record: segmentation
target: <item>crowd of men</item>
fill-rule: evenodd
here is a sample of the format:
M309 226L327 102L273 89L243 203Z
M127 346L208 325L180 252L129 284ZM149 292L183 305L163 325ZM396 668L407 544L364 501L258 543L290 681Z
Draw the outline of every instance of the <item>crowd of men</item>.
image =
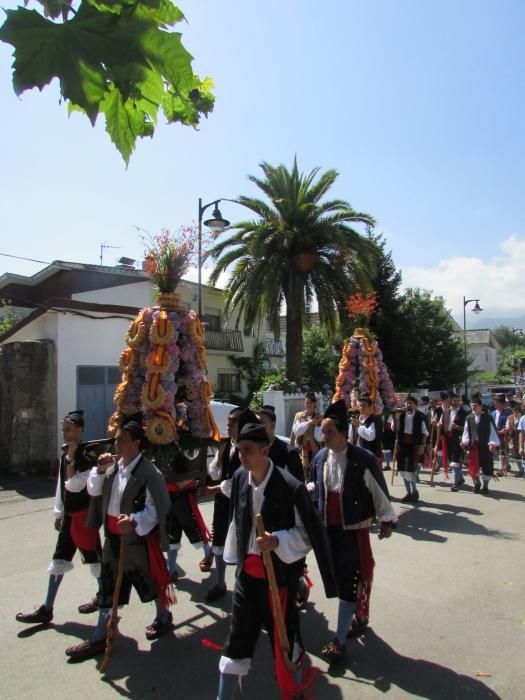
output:
M212 583L205 596L210 604L225 596L227 564L236 566L229 634L219 662L218 700L238 697L242 677L247 675L261 628L267 628L277 658L280 644L299 697L309 676L300 630L300 613L309 595L306 555L313 551L327 597L338 597L338 612L334 635L320 651L330 663L343 660L347 638L364 633L368 624L374 565L369 533L372 522L379 522L379 539L389 538L398 520L390 500L384 472L395 468L407 487L403 502L417 503L420 470L426 466L433 475L441 469L453 477L452 492L464 486L464 469L472 478L474 491L487 494L491 478L512 472L523 477L525 423L521 403L498 395L490 412L475 394L468 405L456 393L441 393L440 402L408 395L402 406L378 415L370 398L329 403L318 413L315 394L306 394L303 410L294 417L290 445L275 436L276 415L273 406L264 406L257 413L239 408L229 413L226 435L209 466L207 483L199 492L214 496L213 522L210 535L197 505L197 482L161 472L144 454L144 432L139 420L127 420L115 435L116 456L107 453L97 456L81 441L84 423L82 411L73 411L62 420L64 446L60 463L54 514L57 542L49 570L48 586L43 604L31 613L17 613L18 622L46 625L52 621L54 604L64 574L70 569L77 549L95 577L97 589L93 600L79 606L80 614L99 613L89 639L66 650L66 655L77 662L104 653L117 606L128 604L132 587L142 602L155 602L156 616L144 633L152 641L173 629L174 587L178 579L177 558L183 532L192 544L203 549L200 571L212 571ZM275 606L270 603L269 580L274 576L279 590L286 640L279 638ZM257 515L262 515L264 530L257 529Z

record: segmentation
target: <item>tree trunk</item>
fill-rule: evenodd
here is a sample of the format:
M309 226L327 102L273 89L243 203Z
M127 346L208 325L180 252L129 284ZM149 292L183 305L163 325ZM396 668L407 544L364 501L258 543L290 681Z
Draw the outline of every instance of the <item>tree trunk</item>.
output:
M295 382L300 385L302 374L302 363L303 341L302 331L303 327L302 301L302 296L290 293L285 295L286 303L286 366L287 380Z

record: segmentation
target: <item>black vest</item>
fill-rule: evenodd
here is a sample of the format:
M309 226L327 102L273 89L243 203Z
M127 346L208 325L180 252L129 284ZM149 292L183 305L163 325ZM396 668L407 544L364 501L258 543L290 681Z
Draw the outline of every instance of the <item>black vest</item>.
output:
M418 445L421 444L422 430L422 425L424 420L424 416L421 412L416 409L414 412L413 425L413 435L414 445ZM402 412L399 421L398 436L401 442L404 433L405 417L405 412Z
M60 483L60 491L65 514L72 513L81 511L87 509L90 503L90 497L86 487L79 492L71 492L65 489L67 466L67 462L66 458L67 452L67 445L65 445L61 456L59 473ZM96 454L91 455L88 449L79 446L75 452L74 461L75 473L77 473L89 470L96 465L97 458Z
M375 439L370 441L364 439L360 436L359 440L359 445L364 448L370 450L375 456L382 457L382 420L380 416L375 416L374 414L370 414L363 425L368 428L373 424L375 425Z
M222 453L221 464L221 474L220 481L231 479L236 471L241 465L237 448L235 450L232 456L230 458L230 452L232 444L231 440L229 438Z

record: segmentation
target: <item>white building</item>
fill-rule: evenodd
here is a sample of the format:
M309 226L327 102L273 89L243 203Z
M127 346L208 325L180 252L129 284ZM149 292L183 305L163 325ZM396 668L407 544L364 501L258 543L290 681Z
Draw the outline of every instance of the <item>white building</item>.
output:
M60 441L60 420L67 412L77 408L84 408L86 419L86 439L104 437L108 418L113 411L113 393L120 380L118 358L125 346L125 336L131 320L140 308L154 303L154 288L146 272L128 267L113 267L56 261L31 277L6 273L0 277L0 295L11 300L14 305L31 310L26 316L0 338L0 345L38 341L52 341L55 365L49 369L51 375L48 379L56 394L56 424L49 427L51 444L58 445ZM202 303L209 378L218 396L243 395L246 391L239 372L231 362L230 357L252 356L257 337L244 336L242 318L237 329L237 319L226 320L223 311L223 290L214 287L202 286ZM181 304L187 308L197 309L197 283L182 281L177 289L181 296ZM263 333L269 351L282 356L282 346ZM18 408L14 422L29 412L38 419L34 406ZM0 396L0 407L5 413L10 407L1 405Z

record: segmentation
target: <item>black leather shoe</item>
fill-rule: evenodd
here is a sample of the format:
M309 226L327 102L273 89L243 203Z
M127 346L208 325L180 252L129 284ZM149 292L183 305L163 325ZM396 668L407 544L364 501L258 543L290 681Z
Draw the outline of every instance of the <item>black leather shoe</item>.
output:
M481 489L481 485L478 483L477 482L474 486L474 493L479 493Z
M210 589L206 595L205 600L208 603L217 601L225 595L226 591L226 586L220 586L216 584Z
M490 494L489 493L489 489L487 485L484 485L482 489L481 490L481 494L486 495Z
M351 626L346 636L349 638L357 637L363 635L366 631L368 627L368 620L365 618L360 618L354 615L352 619Z
M82 614L90 614L96 612L99 608L97 601L94 599L89 602L85 604L78 605L78 612Z
M103 639L95 642L86 641L74 646L67 648L65 652L67 656L76 661L82 661L104 653L107 640Z
M160 620L159 618L155 618L152 624L146 628L146 638L150 641L152 641L159 638L165 634L173 628L173 618L170 612L165 621Z
M16 620L20 622L31 624L47 624L51 622L53 618L53 608L47 609L45 605L41 605L38 609L31 613L24 614L20 612L16 614Z

